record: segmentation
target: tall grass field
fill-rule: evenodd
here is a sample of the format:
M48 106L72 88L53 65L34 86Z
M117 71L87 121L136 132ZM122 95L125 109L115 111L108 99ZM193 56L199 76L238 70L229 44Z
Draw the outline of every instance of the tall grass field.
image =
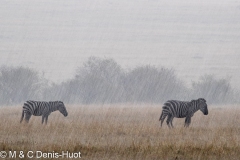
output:
M199 111L192 117L192 122L189 128L184 128L184 119L174 118L173 122L174 128L169 130L165 121L161 129L159 119L161 113L162 105L148 105L117 104L113 105L66 105L69 115L65 117L57 111L52 113L49 117L47 125L41 125L41 117L36 117L32 116L29 123L20 123L20 119L22 111L22 106L0 107L0 116L1 120L0 127L0 150L7 154L16 150L17 154L21 151L24 153L40 151L44 153L60 153L65 152L74 153L81 152L81 159L90 159L94 160L101 159L112 159L116 160L127 159L148 160L170 159L176 159L180 160L197 159L204 160L209 159L213 160L226 159L240 159L240 108L237 106L209 106L209 114L206 116ZM14 159L7 155L5 159ZM69 159L69 157L62 157L58 159ZM46 159L43 156L38 159Z

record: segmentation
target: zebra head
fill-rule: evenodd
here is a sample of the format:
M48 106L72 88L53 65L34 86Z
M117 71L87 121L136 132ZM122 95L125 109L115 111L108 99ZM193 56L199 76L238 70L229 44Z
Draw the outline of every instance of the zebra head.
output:
M59 101L58 102L58 109L65 117L69 114L68 113L65 106L63 102Z
M207 106L206 101L204 98L200 98L196 101L198 101L198 105L200 110L202 111L204 115L208 115L208 110Z

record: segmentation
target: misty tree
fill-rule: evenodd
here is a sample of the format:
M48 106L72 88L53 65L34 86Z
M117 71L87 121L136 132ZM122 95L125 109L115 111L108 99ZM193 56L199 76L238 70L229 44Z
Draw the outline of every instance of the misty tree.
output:
M62 100L69 103L82 103L86 104L93 103L108 103L131 102L136 102L157 103L165 101L169 99L183 99L187 96L188 91L184 84L179 80L175 74L174 70L170 69L162 68L157 68L153 66L140 66L133 69L127 72L122 69L120 65L116 63L113 59L109 59L93 57L91 57L82 65L84 66L78 68L75 78L61 84L57 85L52 85L45 95L49 95L46 97L57 97Z
M43 92L42 99L45 101L51 101L60 100L66 102L64 103L69 103L73 101L74 100L70 99L74 97L69 92L69 81L65 82L63 82L59 84L51 83L46 83L47 86L45 88Z
M230 85L229 80L225 79L217 79L212 75L205 75L200 77L200 81L192 83L192 94L194 98L199 97L206 97L207 101L210 103L225 103L234 102L234 98L233 90Z
M31 69L23 67L2 67L0 70L0 103L3 104L13 104L22 102L27 100L41 97L43 90L44 85L42 80L37 72Z
M125 78L125 84L124 82L126 92L128 99L128 101L145 102L162 102L168 99L175 99L180 97L178 96L185 97L182 95L185 95L187 90L186 88L180 80L178 80L173 70L164 68L159 69L153 66L142 66L134 69L128 73L127 74Z
M122 101L118 98L123 96L123 92L124 92L121 84L122 82L122 78L124 73L120 65L119 65L112 59L103 59L95 57L90 57L87 62L85 62L83 66L78 69L77 74L74 80L69 83L69 86L72 93L78 96L80 101L84 103L109 103Z
M73 78L59 84L51 83L48 81L36 71L25 67L4 67L0 68L0 104L14 104L21 103L27 100L42 100L46 101L61 100L67 103L81 103L85 104L98 103L123 103L127 102L146 103L161 103L168 100L189 100L201 97L206 99L210 103L239 103L239 91L236 91L232 88L228 79L217 79L211 75L202 76L199 81L193 82L191 88L187 88L183 82L177 77L174 70L162 67L161 69L154 66L139 66L130 70L123 70L121 66L115 61L113 59L90 57L76 72L76 76Z

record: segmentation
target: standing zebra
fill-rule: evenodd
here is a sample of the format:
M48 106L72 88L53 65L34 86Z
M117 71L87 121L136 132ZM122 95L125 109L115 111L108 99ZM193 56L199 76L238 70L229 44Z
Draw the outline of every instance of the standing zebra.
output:
M68 113L63 102L59 101L48 102L34 101L26 101L23 106L22 115L20 122L21 123L25 115L25 121L28 122L32 115L37 116L42 116L42 125L44 122L45 119L45 124L47 124L49 114L50 116L51 112L53 112L57 110L59 110L65 117L69 114Z
M174 100L170 100L165 103L164 104L162 108L162 113L159 119L160 122L161 120L161 127L164 120L168 115L167 122L167 124L169 128L173 127L173 126L172 122L174 117L179 118L184 118L186 117L184 126L187 127L189 126L191 122L191 118L194 114L196 111L200 110L202 111L204 115L208 115L208 110L206 102L206 100L202 98L200 98L196 100L192 100L191 102L187 102Z

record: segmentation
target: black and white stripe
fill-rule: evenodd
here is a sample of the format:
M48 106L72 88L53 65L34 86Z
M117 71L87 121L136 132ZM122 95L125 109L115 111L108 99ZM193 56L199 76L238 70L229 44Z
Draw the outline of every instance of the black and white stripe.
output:
M68 113L65 106L63 102L59 101L48 102L38 101L26 101L23 106L22 115L20 122L21 123L25 115L25 119L27 123L28 122L32 115L37 116L42 116L42 122L43 124L45 119L45 122L47 125L48 117L51 113L52 112L59 110L65 117L69 114Z
M204 115L208 115L208 110L206 102L206 100L202 98L200 98L196 100L192 100L191 102L187 102L174 100L170 100L165 103L164 104L162 108L162 113L159 119L160 122L161 120L161 127L164 120L168 115L167 122L167 126L168 124L169 128L173 127L173 126L172 122L174 117L179 118L184 118L186 117L184 126L187 127L189 126L191 122L191 118L194 114L196 111L200 110L202 111Z

